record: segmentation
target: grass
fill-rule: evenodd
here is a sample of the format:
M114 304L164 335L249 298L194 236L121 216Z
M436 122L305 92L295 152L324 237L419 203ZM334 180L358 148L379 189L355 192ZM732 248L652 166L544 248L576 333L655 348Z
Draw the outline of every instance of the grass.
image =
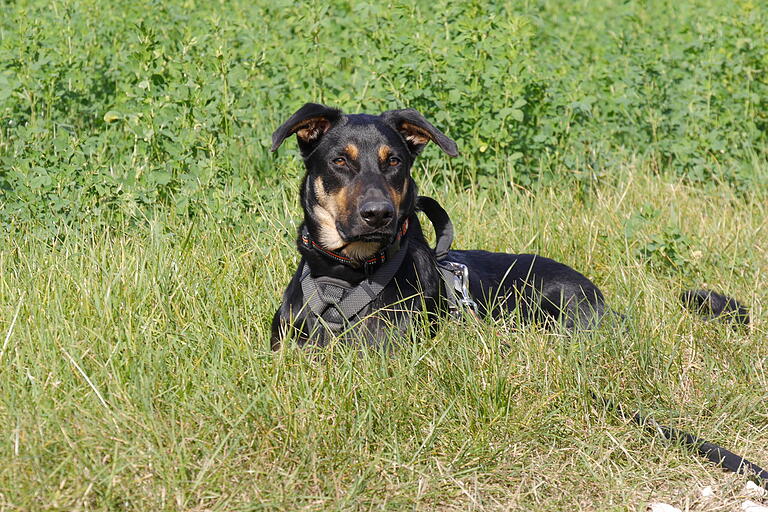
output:
M516 328L511 321L446 323L435 338L405 344L394 353L360 352L339 345L318 353L289 348L275 354L268 350L268 324L298 259L292 240L300 214L295 195L299 176L293 163L283 167L290 178L274 185L274 193L256 207L257 213L231 228L204 216L193 218L163 212L128 224L62 227L59 236L42 238L34 229L3 235L0 257L0 377L0 510L644 510L648 501L666 501L687 510L738 510L744 477L724 473L680 447L667 444L609 412L589 397L590 389L725 446L763 465L768 464L768 414L764 306L768 293L765 239L768 197L764 189L737 196L727 184L692 187L675 177L650 173L627 161L623 172L584 192L545 187L533 195L508 186L464 190L429 173L430 149L414 172L423 192L440 199L455 219L458 247L541 253L579 268L600 285L614 308L631 316L629 333L608 331L573 339L532 327ZM676 295L682 288L703 285L729 293L752 305L753 325L747 332L700 321L677 306ZM697 491L706 484L715 487L715 501L705 501Z
M643 510L650 500L668 501L688 510L739 510L744 477L724 473L684 450L656 439L595 403L591 389L768 465L766 354L768 171L766 164L768 20L758 1L646 2L535 0L516 3L430 2L207 2L138 0L111 4L89 0L0 2L0 423L0 510L98 510ZM459 142L462 158L451 160L430 149L414 172L422 191L442 201L457 224L456 247L539 253L571 264L598 283L615 309L630 316L629 330L574 338L514 324L512 319L446 324L434 339L409 342L393 353L362 352L339 346L320 352L268 351L268 324L298 260L293 241L300 212L296 196L300 175L295 149L268 153L270 132L305 101L321 101L353 112L415 107ZM752 307L753 325L747 332L699 320L681 309L675 297L683 288L705 286L734 295ZM698 488L713 485L714 502L699 498Z

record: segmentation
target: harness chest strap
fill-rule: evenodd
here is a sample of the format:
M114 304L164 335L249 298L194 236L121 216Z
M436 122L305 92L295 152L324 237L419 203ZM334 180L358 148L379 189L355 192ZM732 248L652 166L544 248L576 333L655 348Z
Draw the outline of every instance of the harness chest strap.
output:
M355 316L359 314L375 300L389 283L400 268L408 249L408 241L404 240L400 245L400 250L392 256L369 277L365 279L355 286L351 285L346 286L338 280L333 280L312 277L308 265L304 263L300 279L302 290L305 300L313 314L330 324L341 326Z

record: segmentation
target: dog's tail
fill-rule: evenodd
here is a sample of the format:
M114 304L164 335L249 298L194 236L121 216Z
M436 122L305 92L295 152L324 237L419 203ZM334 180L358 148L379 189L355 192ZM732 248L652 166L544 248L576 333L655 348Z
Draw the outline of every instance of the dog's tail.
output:
M653 434L660 434L669 441L676 442L695 450L702 456L722 467L735 473L752 475L754 480L764 488L768 490L768 471L744 458L720 446L697 437L691 434L672 427L661 425L651 418L636 412L627 415L621 405L612 402L592 392L593 398L603 403L607 409L612 410L623 416L630 416L633 421Z
M700 289L694 289L685 291L681 294L680 299L688 308L708 319L719 319L732 322L736 326L744 326L749 325L750 321L749 313L747 308L734 298L711 291Z

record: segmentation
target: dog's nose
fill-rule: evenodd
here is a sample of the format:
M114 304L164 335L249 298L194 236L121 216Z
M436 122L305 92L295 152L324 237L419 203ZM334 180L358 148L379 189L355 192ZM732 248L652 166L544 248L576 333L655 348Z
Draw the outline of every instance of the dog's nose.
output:
M383 201L368 201L360 207L360 215L369 226L376 228L384 227L390 222L394 215L394 209L391 203Z

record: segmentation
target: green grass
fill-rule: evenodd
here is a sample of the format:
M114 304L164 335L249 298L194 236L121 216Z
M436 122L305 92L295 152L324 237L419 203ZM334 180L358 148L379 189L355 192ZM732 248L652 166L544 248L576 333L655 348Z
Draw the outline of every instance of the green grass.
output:
M511 321L447 323L434 339L408 343L392 354L351 350L338 346L317 353L290 348L275 354L268 351L268 324L298 258L292 242L294 225L283 219L300 217L293 182L276 188L272 201L259 205L260 217L274 220L270 230L251 217L234 227L162 213L133 225L68 227L58 238L39 238L31 231L5 235L0 256L1 393L0 510L244 510L269 509L642 510L652 498L707 510L697 493L701 486L714 484L722 510L736 509L743 478L721 472L680 447L669 445L606 411L588 396L591 389L742 453L757 462L768 463L768 417L764 305L768 294L765 248L755 242L765 237L768 197L763 189L738 198L725 184L695 189L671 177L648 177L631 167L581 201L556 188L536 193L465 191L435 183L427 164L413 170L424 192L439 198L452 213L458 231L456 247L539 252L582 269L603 288L614 308L631 316L630 333L608 331L577 339L513 325ZM745 333L702 321L681 310L675 298L680 288L705 284L739 297L753 306L754 326ZM649 263L638 249L672 227L687 241L678 250L678 268ZM636 224L629 239L625 225L641 211L655 211L658 217Z
M75 510L643 510L650 500L668 501L688 510L739 510L743 477L731 475L607 412L590 397L591 389L768 465L766 346L768 175L768 11L757 1L650 0L643 2L540 0L512 3L436 1L352 2L157 1L21 0L0 3L0 425L0 511ZM268 324L298 260L294 245L301 168L292 142L271 155L270 132L306 101L322 101L352 112L415 107L459 143L462 157L452 160L429 148L413 172L423 191L443 202L456 223L456 247L540 253L582 270L602 288L614 308L630 316L629 330L573 338L513 324L513 319L445 324L435 338L405 343L395 353L362 352L339 346L320 351L268 351ZM684 288L703 286L731 294L752 306L753 326L745 332L698 320L681 309L675 297ZM716 501L703 502L697 489L711 483Z

